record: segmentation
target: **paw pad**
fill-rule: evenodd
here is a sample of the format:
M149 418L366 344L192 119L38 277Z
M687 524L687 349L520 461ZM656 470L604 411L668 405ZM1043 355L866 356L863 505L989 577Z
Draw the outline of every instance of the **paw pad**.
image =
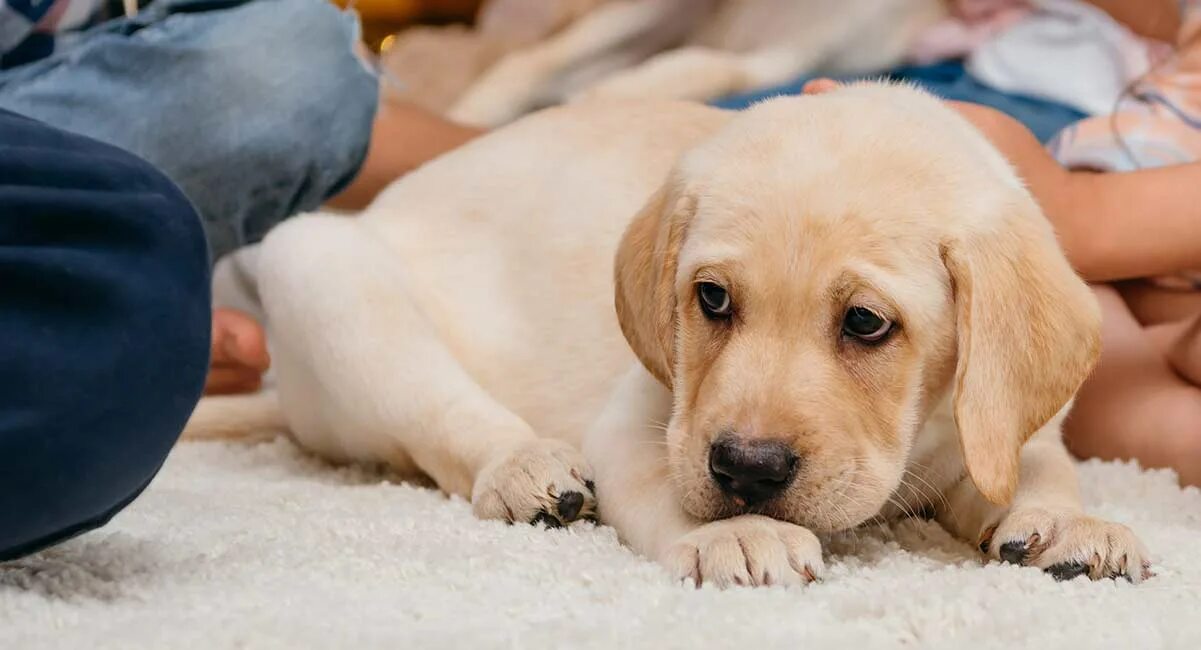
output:
M1050 566L1045 571L1057 581L1068 581L1080 576L1089 574L1089 565L1079 562L1066 562Z
M584 496L579 492L572 490L563 492L558 498L557 503L557 510L560 518L564 521L568 522L573 521L579 516L584 504Z
M535 440L518 447L499 457L481 472L473 489L472 506L477 516L487 519L499 519L512 523L525 522L548 528L559 528L582 518L595 517L595 500L592 481L585 478L591 473L578 450L563 442L550 440Z
M535 526L540 526L549 529L554 529L563 528L564 524L557 518L545 512L539 512L531 519L529 523Z

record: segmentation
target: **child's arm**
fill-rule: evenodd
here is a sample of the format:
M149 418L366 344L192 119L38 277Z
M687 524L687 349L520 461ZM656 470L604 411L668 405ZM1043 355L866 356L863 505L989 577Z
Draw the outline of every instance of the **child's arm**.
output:
M1116 21L1123 24L1132 31L1137 34L1167 42L1175 42L1181 23L1180 8L1177 0L1085 0L1089 3L1105 11Z
M1067 209L1057 219L1057 226L1075 231L1080 238L1088 238L1087 254L1081 261L1081 272L1092 280L1117 280L1178 273L1201 268L1201 162L1133 172L1100 174L1076 172L1071 174Z
M1089 281L1107 281L1170 274L1201 267L1201 162L1126 173L1071 172L1061 167L1024 126L1001 112L978 105L955 102L951 103L974 124L1010 159L1055 226L1062 244L1074 266Z

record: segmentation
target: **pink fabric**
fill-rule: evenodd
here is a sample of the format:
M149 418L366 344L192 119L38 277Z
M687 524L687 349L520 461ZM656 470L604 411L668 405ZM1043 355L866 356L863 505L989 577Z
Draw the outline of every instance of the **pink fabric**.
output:
M1026 0L958 0L952 3L950 15L925 30L910 46L908 57L913 63L924 64L946 59L966 56L978 46L1023 18L1031 10Z

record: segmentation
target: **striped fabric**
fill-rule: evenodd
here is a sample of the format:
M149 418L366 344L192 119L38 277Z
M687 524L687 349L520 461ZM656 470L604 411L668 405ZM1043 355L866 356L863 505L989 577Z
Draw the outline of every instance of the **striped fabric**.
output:
M1127 171L1201 161L1201 0L1182 0L1182 28L1178 37L1174 54L1132 85L1129 91L1116 102L1113 114L1086 119L1065 129L1049 145L1054 156L1066 166L1107 171ZM1201 288L1201 271L1176 277L1155 279L1160 286L1192 290Z
M53 53L64 33L80 29L94 22L99 16L104 0L0 0L0 69L9 68L42 58Z
M1127 93L1115 103L1113 114L1086 119L1064 130L1050 145L1055 157L1067 166L1112 171L1123 171L1191 162L1201 160L1201 0L1184 0L1182 8L1183 25L1173 54L1132 85Z

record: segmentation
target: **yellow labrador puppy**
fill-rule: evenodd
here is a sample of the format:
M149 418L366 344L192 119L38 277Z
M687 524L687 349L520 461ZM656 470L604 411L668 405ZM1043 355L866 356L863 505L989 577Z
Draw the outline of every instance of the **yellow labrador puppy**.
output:
M1083 513L1072 463L1060 440L1060 421L1098 354L1098 310L1090 292L1065 261L1047 221L1004 159L972 127L935 99L903 86L855 85L822 95L773 100L738 114L687 104L583 104L539 113L436 161L394 185L358 220L329 216L300 217L276 229L263 245L257 274L278 373L278 395L205 400L192 422L190 435L229 434L272 422L286 427L301 446L336 460L386 462L399 471L429 477L443 490L469 498L480 517L557 525L599 513L632 548L663 563L676 576L719 585L799 584L822 577L822 550L816 535L924 510L990 557L1046 569L1058 577L1144 577L1147 554L1130 530Z

